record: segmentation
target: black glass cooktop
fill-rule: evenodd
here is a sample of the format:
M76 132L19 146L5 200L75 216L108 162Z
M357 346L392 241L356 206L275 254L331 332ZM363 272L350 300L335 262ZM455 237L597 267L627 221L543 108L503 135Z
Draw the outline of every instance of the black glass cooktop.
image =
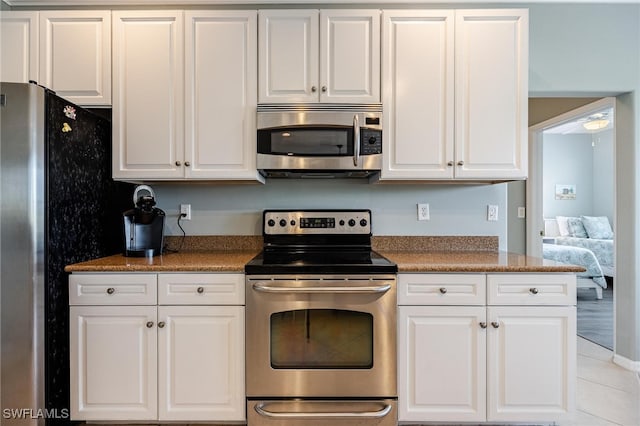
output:
M317 249L315 250L264 250L245 265L245 273L254 275L307 274L366 274L397 273L397 265L374 251L368 250Z

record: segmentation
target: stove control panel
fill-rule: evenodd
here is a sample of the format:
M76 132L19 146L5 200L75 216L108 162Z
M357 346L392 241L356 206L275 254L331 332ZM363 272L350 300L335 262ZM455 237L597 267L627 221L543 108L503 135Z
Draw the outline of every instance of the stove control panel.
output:
M270 235L305 234L360 234L369 235L371 232L371 214L370 210L339 210L341 211L326 210L288 211L276 210L268 210L264 212L264 233Z

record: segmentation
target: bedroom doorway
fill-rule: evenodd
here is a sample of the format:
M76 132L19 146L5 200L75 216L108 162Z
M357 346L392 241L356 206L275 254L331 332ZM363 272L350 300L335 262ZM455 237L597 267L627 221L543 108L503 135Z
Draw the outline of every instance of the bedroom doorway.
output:
M527 184L527 202L529 213L527 222L527 254L567 263L579 264L588 270L578 278L578 334L583 337L609 349L614 350L614 270L613 235L615 212L615 98L603 98L532 126L529 130L530 150L530 175Z

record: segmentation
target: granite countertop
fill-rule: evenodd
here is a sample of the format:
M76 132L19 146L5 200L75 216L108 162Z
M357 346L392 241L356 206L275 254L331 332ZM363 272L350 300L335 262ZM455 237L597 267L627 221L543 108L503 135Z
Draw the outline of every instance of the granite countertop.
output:
M498 251L498 237L400 237L386 236L373 238L373 248L381 254L397 264L399 272L579 272L586 270L582 266L568 265L548 260L511 253ZM261 251L262 245L262 236L204 236L202 237L190 237L186 240L176 237L167 237L167 245L170 250L180 250L150 258L126 257L120 254L70 265L65 268L65 272L166 272L170 271L199 272L244 272L244 265Z

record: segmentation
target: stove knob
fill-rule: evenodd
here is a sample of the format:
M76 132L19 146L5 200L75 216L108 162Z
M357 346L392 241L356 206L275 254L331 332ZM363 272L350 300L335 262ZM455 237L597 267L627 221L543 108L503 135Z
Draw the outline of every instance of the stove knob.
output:
M275 226L275 221L273 219L269 219L267 223L269 227L271 227Z
M291 220L290 223L290 224L292 227L296 225L296 224L295 220Z
M285 227L287 224L286 220L285 219L281 219L279 222L279 223L281 227Z
M339 223L340 226L344 226L345 225L345 221L344 220L340 220Z
M349 226L353 227L354 225L355 227L356 221L354 219L350 219L348 222Z
M362 219L360 220L360 224L362 227L366 227L368 222L367 221L366 219Z

